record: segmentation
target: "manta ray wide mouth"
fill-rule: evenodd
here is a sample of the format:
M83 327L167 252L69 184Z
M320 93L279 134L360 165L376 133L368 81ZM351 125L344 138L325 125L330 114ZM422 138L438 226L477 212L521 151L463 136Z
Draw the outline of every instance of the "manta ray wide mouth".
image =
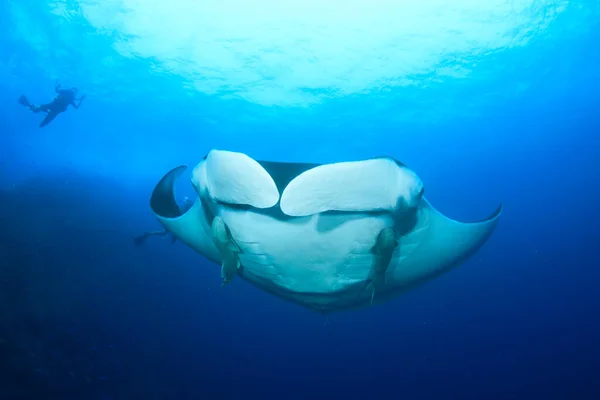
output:
M180 212L174 194L174 183L186 167L180 166L167 173L155 187L150 200L150 207L161 223L184 243L220 266L224 285L231 283L235 276L239 276L267 292L320 312L331 312L365 306L387 300L419 285L455 267L477 251L494 230L501 213L501 207L489 218L476 223L463 223L449 219L435 210L423 196L423 184L414 172L396 160L386 157L326 164L311 164L257 161L245 154L213 149L193 170L191 182L200 199L186 212Z

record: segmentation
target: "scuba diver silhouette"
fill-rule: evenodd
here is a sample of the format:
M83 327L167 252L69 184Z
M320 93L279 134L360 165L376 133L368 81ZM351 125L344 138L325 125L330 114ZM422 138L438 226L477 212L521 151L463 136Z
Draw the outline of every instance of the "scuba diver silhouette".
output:
M47 114L43 121L39 124L40 128L45 127L61 113L66 111L69 105L73 106L76 109L78 109L86 95L76 98L77 92L77 88L65 89L61 89L61 85L57 84L55 88L57 95L50 103L38 105L34 105L29 102L25 95L22 95L18 100L19 104L29 108L33 113L46 112Z

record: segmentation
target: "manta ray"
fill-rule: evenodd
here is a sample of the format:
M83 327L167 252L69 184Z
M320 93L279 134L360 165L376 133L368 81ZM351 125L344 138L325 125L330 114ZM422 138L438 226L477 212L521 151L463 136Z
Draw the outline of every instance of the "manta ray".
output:
M192 171L191 183L198 196L191 208L181 211L175 199L174 184L187 168L184 164L171 170L156 184L150 199L150 208L162 225L184 243L220 267L223 286L239 277L269 293L321 313L329 313L366 307L390 300L456 267L476 252L487 240L497 225L502 209L501 204L492 215L479 222L463 223L448 218L436 210L424 197L424 186L417 174L396 159L387 157L323 164L258 161L243 153L216 149L210 151Z

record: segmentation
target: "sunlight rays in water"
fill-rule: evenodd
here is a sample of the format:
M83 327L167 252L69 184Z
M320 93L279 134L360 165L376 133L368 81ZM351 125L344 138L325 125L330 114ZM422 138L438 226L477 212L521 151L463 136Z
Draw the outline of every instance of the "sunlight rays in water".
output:
M400 1L392 0L371 1L319 0L260 0L249 2L238 0L207 1L183 0L162 1L150 0L82 0L78 2L56 0L53 5L54 13L68 17L76 9L98 30L114 37L114 47L122 56L147 58L156 61L156 67L184 77L190 87L208 95L239 98L262 105L307 106L327 98L386 90L396 87L428 84L433 80L467 77L480 58L491 52L524 45L537 35L543 33L553 19L567 7L567 0L461 0L450 2L443 0Z

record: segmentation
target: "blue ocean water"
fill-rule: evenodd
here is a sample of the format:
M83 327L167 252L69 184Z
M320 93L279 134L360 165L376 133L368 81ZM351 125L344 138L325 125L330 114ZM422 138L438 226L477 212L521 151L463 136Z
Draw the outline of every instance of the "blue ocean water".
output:
M257 1L7 0L0 4L0 116L0 399L9 399L372 399L600 399L600 304L599 287L600 121L600 4L596 1L540 0L439 1ZM266 293L239 278L222 288L219 268L180 242L153 236L142 246L134 246L134 236L160 227L147 204L154 185L172 167L197 164L212 149L225 149L272 161L329 163L389 155L408 165L424 182L427 199L445 214L460 221L480 221L502 203L505 208L498 227L484 246L463 265L385 304L324 316ZM71 108L42 129L38 127L44 115L31 113L16 101L23 94L35 105L53 100L56 83L86 95L80 109ZM177 185L178 194L193 196L189 171Z

